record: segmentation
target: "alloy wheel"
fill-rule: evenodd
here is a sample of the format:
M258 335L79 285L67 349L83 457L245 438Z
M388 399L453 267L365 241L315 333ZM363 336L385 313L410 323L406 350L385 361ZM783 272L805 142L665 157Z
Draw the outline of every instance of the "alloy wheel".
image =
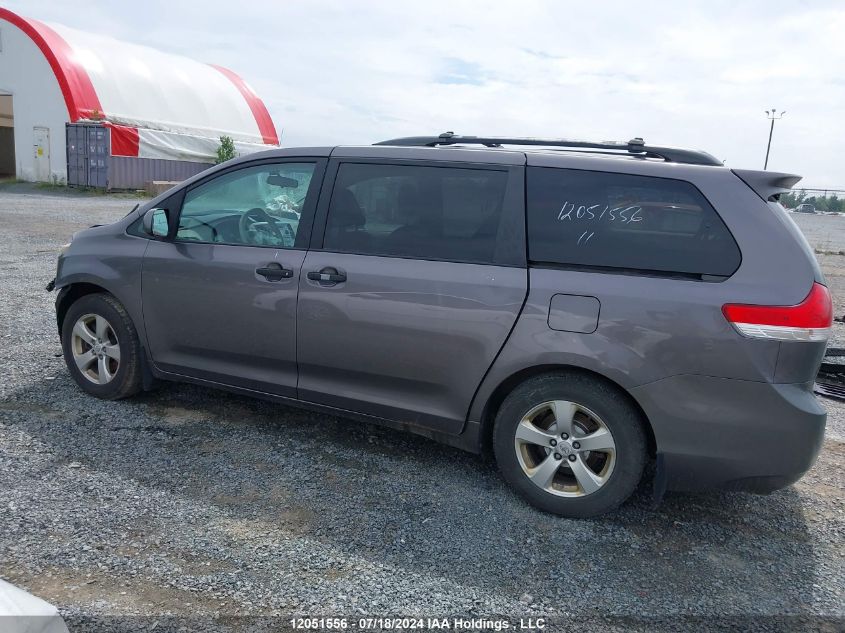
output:
M551 494L567 497L580 497L594 493L607 483L613 471L616 461L616 447L611 431L600 417L589 409L571 401L556 400L544 402L530 409L522 418L516 428L514 440L514 448L522 470L532 483Z
M119 369L121 356L119 343L113 327L103 316L94 314L87 314L80 317L74 325L71 335L71 349L74 361L81 374L95 384L104 385L113 380Z

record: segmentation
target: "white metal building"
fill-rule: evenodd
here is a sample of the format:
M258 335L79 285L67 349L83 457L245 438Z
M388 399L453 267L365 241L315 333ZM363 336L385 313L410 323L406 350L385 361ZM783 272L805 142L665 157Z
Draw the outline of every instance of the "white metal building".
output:
M193 173L213 162L221 135L232 137L240 154L279 145L275 127L263 102L235 72L98 34L86 33L56 24L46 24L0 8L0 175L14 175L26 181L68 181L68 123L89 122L107 129L107 163L124 162L140 175L156 172L160 180L185 178L185 165L194 164ZM179 175L168 179L168 171Z

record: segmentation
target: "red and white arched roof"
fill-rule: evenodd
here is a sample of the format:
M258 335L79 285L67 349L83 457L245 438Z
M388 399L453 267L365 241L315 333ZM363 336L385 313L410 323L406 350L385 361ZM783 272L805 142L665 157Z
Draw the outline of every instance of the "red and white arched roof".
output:
M242 144L279 145L275 127L263 102L242 78L230 70L138 45L127 43L108 36L83 32L56 24L48 25L0 8L0 20L5 20L24 32L37 46L48 62L60 86L71 122L93 118L102 118L113 124L160 133L165 136L182 135L214 139L226 134Z

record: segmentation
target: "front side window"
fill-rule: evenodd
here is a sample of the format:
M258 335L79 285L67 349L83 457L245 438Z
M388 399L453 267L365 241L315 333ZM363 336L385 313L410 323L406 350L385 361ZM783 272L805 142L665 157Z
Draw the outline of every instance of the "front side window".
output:
M315 167L314 163L278 163L248 167L224 174L187 192L182 206L176 239L182 241L291 248L295 247L302 212Z
M344 163L340 165L330 205L324 242L324 249L345 252L439 260L494 263L500 260L497 250L504 239L501 233L506 230L502 221L509 172L490 169Z
M625 174L564 169L530 167L527 172L529 257L533 262L630 269L698 275L729 276L738 268L741 256L735 241L723 221L697 188L685 181Z

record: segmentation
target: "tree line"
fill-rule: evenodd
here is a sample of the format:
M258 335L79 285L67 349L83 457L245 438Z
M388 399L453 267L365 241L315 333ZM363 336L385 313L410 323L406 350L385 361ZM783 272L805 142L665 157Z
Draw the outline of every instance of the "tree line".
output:
M845 198L840 198L835 194L828 196L822 196L808 195L803 191L784 193L780 197L780 201L783 206L787 208L794 208L801 204L811 204L815 207L816 211L825 212L829 211L834 212L845 213Z

